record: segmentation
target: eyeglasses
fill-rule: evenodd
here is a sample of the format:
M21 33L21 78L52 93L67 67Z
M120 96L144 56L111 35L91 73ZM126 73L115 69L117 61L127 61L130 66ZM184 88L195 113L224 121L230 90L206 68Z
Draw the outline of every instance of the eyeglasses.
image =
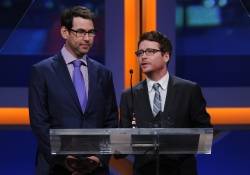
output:
M145 52L146 56L151 56L158 52L161 52L161 50L150 48L145 49L147 50L137 50L135 53L136 56L138 57L142 57Z
M94 29L88 31L81 29L76 30L72 29L68 29L71 31L76 33L76 37L83 37L87 35L89 36L87 37L94 37L96 34L96 30Z

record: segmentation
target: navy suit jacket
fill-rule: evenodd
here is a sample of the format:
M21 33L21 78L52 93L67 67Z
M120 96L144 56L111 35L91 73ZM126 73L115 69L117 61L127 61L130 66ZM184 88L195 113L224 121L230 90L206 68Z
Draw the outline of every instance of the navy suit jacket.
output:
M30 121L32 129L38 141L38 148L36 165L37 167L37 174L47 174L49 171L49 165L53 164L50 153L49 129L54 128L110 128L117 127L118 114L115 93L113 84L112 73L109 71L102 65L87 57L87 61L89 81L89 85L88 100L85 112L83 113L71 78L65 62L61 54L59 54L33 65L31 75L29 91L29 103ZM107 166L108 160L104 160L100 157L105 166Z
M155 127L170 128L198 128L211 127L209 114L206 111L206 103L200 88L196 83L173 76L170 76L167 90L166 103L165 101L164 111L160 115L155 118L152 112L149 99L147 84L146 80L141 82L133 88L134 100L134 104L132 105L131 93L130 90L124 92L121 97L120 108L121 119L120 123L121 127L127 128L131 128L132 116L133 109L136 116L136 123L138 128L151 128ZM196 163L194 156L186 155L176 156L178 155L160 155L160 174L179 175L196 175ZM136 156L134 168L135 168L136 174L141 174L146 175L155 173L155 158L152 156Z

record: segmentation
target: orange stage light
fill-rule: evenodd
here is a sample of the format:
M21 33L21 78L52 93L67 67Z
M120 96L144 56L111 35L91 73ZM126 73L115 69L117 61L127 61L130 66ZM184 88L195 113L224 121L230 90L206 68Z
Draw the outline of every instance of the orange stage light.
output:
M217 125L233 125L250 124L250 107L240 108L242 107L235 108L231 108L227 107L223 108L218 108L212 107L214 108L207 108L208 112L211 116L211 118L212 124ZM28 108L0 108L0 125L29 125L29 115Z

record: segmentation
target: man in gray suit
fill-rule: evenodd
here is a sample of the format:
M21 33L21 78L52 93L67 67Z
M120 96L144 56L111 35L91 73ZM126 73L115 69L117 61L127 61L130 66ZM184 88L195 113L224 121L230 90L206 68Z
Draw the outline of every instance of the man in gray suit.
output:
M137 57L143 73L146 75L146 79L133 87L133 97L132 99L130 90L124 92L121 97L120 108L120 126L126 128L131 128L133 122L136 122L136 126L140 128L151 128L155 127L170 128L194 128L211 127L209 114L206 111L206 102L202 95L201 88L196 83L173 76L169 74L167 65L168 65L172 51L172 46L170 40L160 32L154 31L143 33L138 43L138 49L135 53ZM196 162L194 155L161 155L159 173L161 175L197 175ZM156 164L156 160L154 156L146 155L135 155L134 174L139 175L150 175L155 174ZM133 112L135 115L135 121L133 121Z

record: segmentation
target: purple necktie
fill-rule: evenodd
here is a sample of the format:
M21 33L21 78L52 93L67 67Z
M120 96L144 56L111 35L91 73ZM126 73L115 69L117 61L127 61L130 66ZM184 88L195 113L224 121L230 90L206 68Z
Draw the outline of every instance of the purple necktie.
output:
M85 84L82 73L80 69L82 62L80 60L76 60L74 61L73 62L74 67L73 76L73 81L77 94L79 101L83 111L84 111L86 107L87 101L86 89Z

